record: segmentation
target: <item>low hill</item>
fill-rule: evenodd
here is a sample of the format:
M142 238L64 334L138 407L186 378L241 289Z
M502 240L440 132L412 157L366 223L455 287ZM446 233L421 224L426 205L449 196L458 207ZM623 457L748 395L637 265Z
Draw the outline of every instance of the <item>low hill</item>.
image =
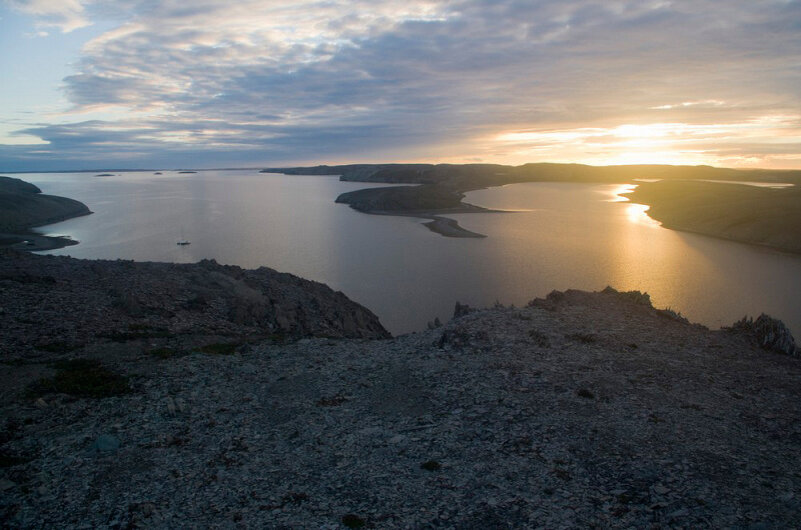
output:
M780 189L764 188L735 184L687 181L661 181L650 183L642 183L628 195L631 201L649 205L648 215L662 223L664 227L766 246L801 254L801 189L797 186Z
M18 232L32 227L55 223L67 219L92 213L87 206L80 202L72 199L42 194L40 188L16 178L0 177L0 232Z
M743 170L705 166L637 165L603 166L592 166L580 164L531 163L518 166L490 164L372 164L279 168L270 168L262 171L290 174L337 175L344 181L431 184L453 187L463 191L512 183L544 181L617 183L642 179L701 179L795 183L801 185L801 170Z
M185 351L153 350L152 338L119 343L91 340L69 352L43 351L42 358L7 363L0 375L0 405L5 424L0 432L0 517L8 528L85 527L467 528L793 528L801 518L801 397L801 360L761 348L756 323L742 322L732 330L713 331L690 324L671 311L653 309L646 294L604 292L558 291L523 308L500 307L476 311L457 305L457 315L445 326L388 340L312 338L289 342L259 341L233 348L188 347ZM90 262L73 268L81 276L114 274L138 287L139 263ZM32 308L18 314L17 298L4 299L4 323L47 318ZM68 273L25 280L38 289L48 284L56 301L69 280ZM231 270L202 264L168 272L211 279L219 273L231 278ZM62 301L61 315L108 311L106 304L84 309L91 297ZM65 332L50 326L48 338L56 342ZM779 324L762 317L772 331Z

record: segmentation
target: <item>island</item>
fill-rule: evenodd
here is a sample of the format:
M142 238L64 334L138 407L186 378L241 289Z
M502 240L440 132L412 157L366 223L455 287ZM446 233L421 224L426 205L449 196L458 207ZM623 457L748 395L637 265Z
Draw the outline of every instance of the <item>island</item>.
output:
M801 491L801 359L791 334L782 323L764 314L716 331L692 324L673 310L653 308L648 294L635 291L557 291L519 307L472 308L455 302L454 317L443 325L391 339L372 313L323 285L267 269L247 270L206 261L188 264L93 261L0 250L0 363L0 515L10 528L73 527L252 527L315 528L683 527L690 528L794 527L801 518L801 507L793 492Z
M261 172L315 175L337 175L344 181L415 184L415 187L404 186L364 189L342 194L336 200L364 213L384 215L403 215L432 219L427 228L449 237L484 237L460 227L456 221L442 216L450 213L486 213L495 211L462 202L465 192L514 183L537 182L631 183L639 186L629 199L651 206L647 213L668 228L693 232L766 246L789 252L801 252L801 170L743 170L705 166L640 165L610 166L592 166L577 164L534 163L517 166L490 164L365 164L265 169ZM785 189L773 189L746 184L780 183L790 185Z
M447 214L464 213L479 213L495 211L461 202L465 194L446 186L426 184L418 186L406 186L364 189L340 194L335 202L348 204L357 211L378 215L399 215L430 219L425 225L432 231L448 237L470 237L481 238L486 236L464 229L454 220L442 216Z
M92 213L86 205L78 201L68 198L42 194L40 189L34 185L15 178L0 176L0 247L12 246L26 250L48 250L78 243L68 238L43 236L32 231L31 228L41 226Z

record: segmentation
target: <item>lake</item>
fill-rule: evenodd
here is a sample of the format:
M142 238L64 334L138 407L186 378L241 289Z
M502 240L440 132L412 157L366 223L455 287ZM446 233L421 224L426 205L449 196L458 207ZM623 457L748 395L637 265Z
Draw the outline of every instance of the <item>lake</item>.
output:
M729 324L745 315L765 312L783 320L798 336L801 331L801 257L750 245L664 229L645 215L645 207L623 201L617 194L632 186L570 183L524 183L467 193L466 202L509 212L453 215L464 228L489 236L483 239L445 238L421 227L422 219L366 215L334 202L339 193L378 185L338 181L337 177L260 174L255 170L224 170L182 174L175 172L129 172L101 178L88 173L26 174L18 176L48 193L78 199L96 213L38 229L48 235L69 234L81 244L49 252L82 258L127 259L178 262L191 262L206 258L245 267L265 266L325 283L371 309L393 334L419 330L437 316L444 321L451 317L455 301L481 307L496 303L523 305L530 299L568 288L599 290L610 284L617 289L648 291L656 307L670 307L692 320L714 328ZM179 239L191 240L191 245L176 246Z

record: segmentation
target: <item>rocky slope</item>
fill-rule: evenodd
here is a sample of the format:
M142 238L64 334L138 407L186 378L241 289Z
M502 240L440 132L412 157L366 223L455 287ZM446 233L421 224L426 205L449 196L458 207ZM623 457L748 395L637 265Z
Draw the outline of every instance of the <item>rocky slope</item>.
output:
M801 360L760 348L777 344L752 335L755 329L782 330L774 321L768 326L743 321L735 331L712 331L686 322L673 312L654 310L645 294L607 291L554 293L521 309L498 307L477 312L457 305L457 316L441 328L385 340L304 339L290 343L258 342L227 352L197 349L154 355L146 338L123 343L88 343L68 355L97 359L124 384L108 398L90 398L69 386L53 389L87 364L46 364L44 359L21 360L5 366L0 404L6 423L0 439L0 518L11 528L265 527L270 528L569 528L580 527L789 528L801 519ZM186 267L187 277L205 267L224 275L219 265ZM68 318L75 306L62 304L62 318ZM142 283L133 281L131 292L142 293ZM112 311L109 305L99 305L97 313ZM29 316L42 323L46 314Z
M127 261L92 261L53 256L42 256L0 249L0 312L4 323L0 341L0 354L4 359L37 357L55 351L68 351L103 340L123 342L145 338L160 347L181 347L185 342L197 345L204 341L233 342L253 337L297 338L307 336L363 338L386 338L389 334L370 311L324 285L266 268L247 270L206 260L196 264L147 263Z

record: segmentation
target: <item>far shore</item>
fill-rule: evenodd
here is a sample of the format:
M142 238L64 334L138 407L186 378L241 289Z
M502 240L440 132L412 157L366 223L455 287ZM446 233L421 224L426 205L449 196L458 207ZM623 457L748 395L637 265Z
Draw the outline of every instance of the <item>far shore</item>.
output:
M31 232L23 233L0 233L0 248L11 248L16 250L29 251L45 251L58 249L68 246L77 245L79 242L66 236L47 236Z

